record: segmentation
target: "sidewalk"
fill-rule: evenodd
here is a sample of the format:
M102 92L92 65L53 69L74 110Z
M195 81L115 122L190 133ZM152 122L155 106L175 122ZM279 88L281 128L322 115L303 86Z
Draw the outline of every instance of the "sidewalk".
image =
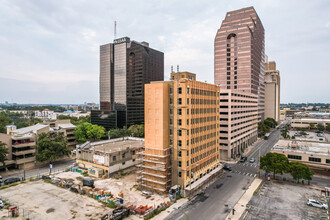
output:
M256 189L258 188L262 181L263 180L259 178L255 178L253 182L251 183L249 187L245 192L240 199L236 204L234 207L235 211L235 214L233 215L232 211L227 215L226 220L236 220L240 219L246 208L246 206L252 197Z
M178 209L180 213L180 207L187 203L188 201L188 199L184 198L182 198L175 203L169 207L164 211L162 212L158 215L153 218L155 220L162 220L166 218L168 216L174 211L176 210L174 209ZM184 215L186 214L182 212L182 215Z

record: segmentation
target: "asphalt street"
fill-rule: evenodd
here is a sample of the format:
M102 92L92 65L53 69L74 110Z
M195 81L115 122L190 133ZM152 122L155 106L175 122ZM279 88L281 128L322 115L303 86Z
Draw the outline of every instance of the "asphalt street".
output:
M267 154L279 139L280 135L280 129L274 129L268 139L269 140L261 140L251 152L247 153L247 162L231 165L232 169L231 171L227 171L215 182L206 189L203 194L200 194L195 197L185 205L171 213L166 219L169 220L174 220L178 219L181 220L188 219L192 220L207 219L214 220L223 219L227 216L228 212L237 202L253 179L259 175L259 156L263 156ZM322 186L330 186L330 182L329 178L313 177L311 184ZM281 176L291 180L293 178L288 174ZM249 161L251 157L255 158L255 163L250 163ZM264 172L260 172L260 177L264 176Z

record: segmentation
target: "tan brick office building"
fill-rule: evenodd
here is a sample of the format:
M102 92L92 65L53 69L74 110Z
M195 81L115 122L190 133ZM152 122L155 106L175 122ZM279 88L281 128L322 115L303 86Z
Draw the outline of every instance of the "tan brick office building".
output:
M143 174L141 178L141 182L142 186L155 191L165 193L171 186L179 184L183 188L188 187L191 183L195 182L216 169L219 165L219 99L220 91L218 86L206 83L196 81L196 75L188 72L171 73L172 81L162 82L153 82L145 86L145 157L143 163Z

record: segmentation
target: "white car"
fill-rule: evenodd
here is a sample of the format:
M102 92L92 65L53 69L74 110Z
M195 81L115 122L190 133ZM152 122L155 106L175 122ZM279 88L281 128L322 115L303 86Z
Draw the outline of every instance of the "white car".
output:
M312 199L308 199L307 201L307 205L316 207L324 209L328 209L328 205L322 203L316 200Z
M4 204L2 200L0 200L0 208L1 210L4 206Z

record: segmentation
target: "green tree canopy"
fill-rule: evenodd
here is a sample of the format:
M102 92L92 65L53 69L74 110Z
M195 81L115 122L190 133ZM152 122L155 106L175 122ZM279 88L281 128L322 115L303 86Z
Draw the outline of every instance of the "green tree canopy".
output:
M8 150L2 142L0 142L0 161L3 165L4 166L5 166L5 162L8 152Z
M320 131L324 131L325 129L325 127L321 124L320 123L317 125L317 129Z
M9 117L4 113L6 112L0 112L0 133L6 133L6 125L9 125L11 120L10 117Z
M37 161L43 162L46 161L50 161L48 162L54 161L59 158L70 154L70 149L67 145L67 141L65 137L60 133L52 132L48 132L50 133L43 133L39 135L39 137L37 145L37 153L36 157Z
M133 125L128 128L128 130L131 134L134 137L138 137L143 138L144 136L144 125L142 124L140 125Z
M266 171L267 172L273 172L274 178L275 180L275 175L278 174L282 174L289 171L289 163L288 159L285 155L276 153L268 153L264 156L261 156L260 159L260 169L262 169Z
M326 129L329 133L330 131L330 123L328 123L326 127Z
M269 132L270 131L270 127L263 123L264 122L259 122L261 123L258 123L258 133L262 136Z
M104 127L96 125L86 122L83 123L77 126L76 130L74 132L75 138L76 136L76 141L80 143L87 142L85 141L90 140L94 141L102 139L106 135Z
M299 180L304 179L309 181L311 180L314 173L313 172L307 165L300 162L290 162L289 169L290 173L293 178L299 182Z
M275 128L277 124L277 122L272 118L268 118L264 120L264 124L267 126L271 128Z
M284 139L287 139L289 136L289 130L288 126L286 126L282 129L281 130L281 134Z

